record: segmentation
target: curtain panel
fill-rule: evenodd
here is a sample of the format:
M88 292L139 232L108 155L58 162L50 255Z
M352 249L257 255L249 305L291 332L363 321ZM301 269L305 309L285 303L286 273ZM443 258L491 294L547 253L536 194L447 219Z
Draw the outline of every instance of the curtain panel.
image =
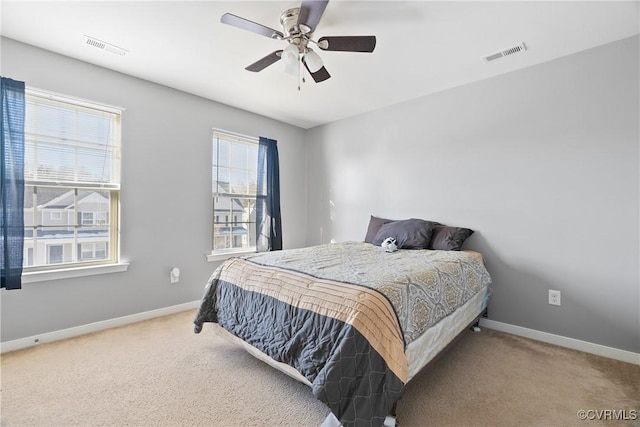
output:
M256 247L258 252L278 250L282 250L282 233L280 203L279 162L277 146L277 141L262 137L259 138L257 184L256 209Z
M23 264L24 216L24 136L25 114L25 83L1 77L0 88L1 121L0 128L1 142L0 146L2 161L0 168L1 189L0 228L0 262L1 278L0 287L8 289L20 289Z

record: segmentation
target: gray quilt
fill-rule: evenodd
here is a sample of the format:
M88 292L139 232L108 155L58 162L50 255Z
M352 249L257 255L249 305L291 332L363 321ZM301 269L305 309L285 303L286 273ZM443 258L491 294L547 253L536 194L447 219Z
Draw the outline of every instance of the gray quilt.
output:
M491 282L481 254L470 251L404 250L388 253L378 246L360 242L343 242L293 250L268 252L247 256L252 262L294 270L316 277L364 286L377 290L387 297L396 311L407 345L440 320L450 314Z

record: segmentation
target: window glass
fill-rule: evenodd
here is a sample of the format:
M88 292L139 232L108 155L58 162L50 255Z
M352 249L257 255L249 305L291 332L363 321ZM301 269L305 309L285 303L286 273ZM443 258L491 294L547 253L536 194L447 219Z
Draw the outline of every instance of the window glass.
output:
M220 130L214 130L213 135L212 187L213 225L213 253L255 250L255 211L256 203L258 142L257 138L243 136Z
M39 91L27 89L25 100L25 199L24 203L25 241L25 252L24 263L25 271L52 269L90 263L100 264L118 262L118 253L109 249L118 247L118 221L120 184L120 131L121 111L115 108Z

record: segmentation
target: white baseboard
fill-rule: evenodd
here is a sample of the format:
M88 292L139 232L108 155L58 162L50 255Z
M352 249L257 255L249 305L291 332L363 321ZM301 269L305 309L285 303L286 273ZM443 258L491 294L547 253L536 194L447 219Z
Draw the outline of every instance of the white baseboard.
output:
M111 328L125 325L150 319L193 309L199 306L200 300L135 314L111 319L70 328L18 339L0 343L0 352L4 353L55 341L78 336Z
M509 324L488 319L480 318L480 326L495 330L512 334L568 348L633 364L640 365L640 354L575 339L531 329Z
M69 338L150 319L193 309L199 306L200 300L186 303L93 323L80 326L0 343L0 352L3 353ZM480 326L552 344L638 365L640 365L640 354L562 336L513 325L488 319L480 318Z

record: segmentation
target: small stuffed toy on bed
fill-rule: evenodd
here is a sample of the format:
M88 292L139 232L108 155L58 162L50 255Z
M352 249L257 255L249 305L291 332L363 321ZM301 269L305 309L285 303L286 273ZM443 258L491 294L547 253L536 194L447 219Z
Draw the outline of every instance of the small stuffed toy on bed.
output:
M392 237L388 237L381 243L381 247L387 252L394 252L398 250L398 245L397 247L396 239Z

